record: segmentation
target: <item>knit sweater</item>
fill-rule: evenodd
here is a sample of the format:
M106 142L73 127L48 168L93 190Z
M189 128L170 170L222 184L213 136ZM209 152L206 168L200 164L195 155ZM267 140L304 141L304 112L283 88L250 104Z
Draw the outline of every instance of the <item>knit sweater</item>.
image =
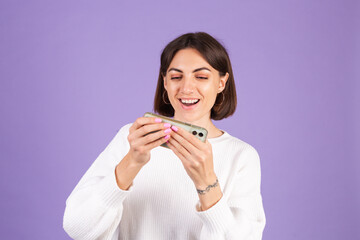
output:
M180 160L171 150L160 146L152 149L150 161L141 169L128 190L122 190L116 184L115 167L128 152L130 148L127 138L132 122L121 128L106 148L97 158L81 179L67 199L63 222L63 227L70 237L81 240L89 239L132 240L194 239L209 240L235 239L240 240L261 240L266 220L260 190L261 177L259 156L256 150L249 144L233 136L223 130L224 134L218 137L208 139L212 147L214 167L223 195L217 203L205 211L200 211L198 195L194 184L186 172Z

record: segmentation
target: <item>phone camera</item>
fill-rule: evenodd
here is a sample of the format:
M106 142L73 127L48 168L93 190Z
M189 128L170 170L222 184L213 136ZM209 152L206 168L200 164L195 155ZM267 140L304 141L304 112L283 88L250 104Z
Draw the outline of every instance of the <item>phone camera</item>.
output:
M203 133L200 132L199 135L201 137L203 137Z
M193 135L197 135L197 132L195 131L192 132Z

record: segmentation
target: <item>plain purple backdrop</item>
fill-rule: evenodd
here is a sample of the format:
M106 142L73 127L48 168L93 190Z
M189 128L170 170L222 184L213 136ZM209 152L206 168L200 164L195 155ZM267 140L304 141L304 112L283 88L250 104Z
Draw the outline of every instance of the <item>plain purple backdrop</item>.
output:
M2 239L70 239L61 227L66 199L87 169L124 124L131 122L151 110L157 77L161 50L170 40L184 33L204 30L222 42L228 49L233 66L238 96L238 109L232 117L214 124L254 146L261 157L263 202L267 219L263 240L312 239L360 239L359 225L360 207L359 147L360 111L359 103L360 57L360 6L357 0L303 1L285 0L271 1L32 1L0 0L0 105L1 109L0 142L1 157L0 166L0 234Z

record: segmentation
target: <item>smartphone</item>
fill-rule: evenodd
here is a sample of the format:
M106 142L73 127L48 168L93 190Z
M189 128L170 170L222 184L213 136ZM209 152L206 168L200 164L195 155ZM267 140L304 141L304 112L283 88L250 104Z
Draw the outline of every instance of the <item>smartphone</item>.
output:
M164 121L161 122L169 123L172 125L183 128L192 134L196 137L203 142L205 142L207 137L208 132L205 128L180 121L160 115L149 112L144 113L144 117L155 117L160 118ZM167 144L165 143L159 146L169 148Z

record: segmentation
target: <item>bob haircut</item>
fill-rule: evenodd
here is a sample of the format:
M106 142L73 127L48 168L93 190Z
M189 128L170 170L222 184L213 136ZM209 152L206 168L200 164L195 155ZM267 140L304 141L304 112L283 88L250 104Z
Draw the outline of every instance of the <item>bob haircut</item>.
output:
M210 118L214 120L220 120L229 117L235 112L237 103L236 91L232 68L228 54L226 50L215 38L204 32L198 32L194 33L188 33L180 36L169 43L164 49L161 55L161 63L156 91L154 101L154 111L162 115L169 117L174 117L174 109L170 103L168 96L164 94L165 90L163 82L163 77L164 77L172 60L178 51L183 49L190 48L196 49L213 68L219 71L220 76L225 76L227 72L229 76L224 89L221 93L219 93L211 110ZM168 100L165 99L168 103L164 102L165 97Z

